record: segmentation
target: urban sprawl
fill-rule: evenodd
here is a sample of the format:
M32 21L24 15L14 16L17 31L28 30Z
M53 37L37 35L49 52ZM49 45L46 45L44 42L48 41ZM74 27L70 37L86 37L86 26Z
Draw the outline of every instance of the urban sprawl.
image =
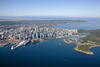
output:
M0 25L0 46L3 46L9 44L13 44L11 48L12 50L16 49L16 48L21 46L24 45L25 45L31 41L32 42L40 41L43 40L47 40L57 38L62 38L68 36L76 35L78 33L77 29L62 29L56 28L52 25L47 24L35 25L27 25L22 24L18 25Z

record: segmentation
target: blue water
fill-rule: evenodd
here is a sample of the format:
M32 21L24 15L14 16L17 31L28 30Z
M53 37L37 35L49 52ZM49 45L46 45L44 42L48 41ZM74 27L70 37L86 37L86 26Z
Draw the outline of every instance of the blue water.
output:
M66 66L71 67L85 67L89 66L94 67L98 65L98 67L100 66L99 61L100 63L100 48L98 47L99 48L95 48L91 51L95 52L95 55L88 55L78 52L73 49L75 46L75 44L71 44L69 45L64 43L63 40L64 39L55 39L53 40L49 40L41 43L35 44L31 44L31 43L26 46L24 46L20 48L16 49L18 50L12 51L10 49L10 45L8 46L6 46L2 48L0 48L0 67L8 66L17 67L23 67L21 66L26 67L68 67Z
M78 22L72 23L60 24L55 27L59 28L70 29L82 29L89 30L96 29L100 29L100 21L90 21L86 22Z
M52 39L54 40L50 40L35 44L30 43L26 46L24 46L15 50L16 51L11 51L10 49L11 45L0 48L0 67L100 67L100 47L94 48L91 50L96 54L94 55L87 55L76 51L72 48L74 48L77 46L74 44L65 44L63 41L63 39ZM100 29L100 22L86 22L82 23L76 22L78 23L68 23L64 25L59 25L59 28L66 28L73 29L71 28L80 29Z

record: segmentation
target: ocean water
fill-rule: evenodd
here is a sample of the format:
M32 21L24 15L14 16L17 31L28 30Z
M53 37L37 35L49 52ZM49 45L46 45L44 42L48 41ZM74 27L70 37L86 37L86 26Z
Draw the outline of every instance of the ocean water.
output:
M76 51L72 48L74 48L77 46L74 44L65 44L63 41L63 39L52 39L54 40L50 40L40 43L36 44L32 44L30 43L26 46L24 46L15 50L16 51L11 51L10 48L11 45L3 47L4 48L0 48L0 67L8 66L11 67L90 67L88 66L93 67L97 66L99 67L100 65L100 47L92 49L92 51L96 54L94 55L87 55Z
M48 40L40 43L34 44L30 43L26 46L22 46L22 47L17 49L13 51L10 49L11 45L10 45L0 48L0 67L100 67L100 47L98 47L91 49L95 54L96 55L87 55L76 51L73 49L77 46L74 44L68 44L64 43L63 39L51 39L53 40ZM57 27L61 28L78 29L100 29L100 22L86 22L82 23L76 22L78 23L68 23L64 25L59 25L55 27Z
M59 28L70 29L82 29L89 30L96 29L100 29L100 21L90 21L86 22L78 22L72 23L60 24L55 27Z

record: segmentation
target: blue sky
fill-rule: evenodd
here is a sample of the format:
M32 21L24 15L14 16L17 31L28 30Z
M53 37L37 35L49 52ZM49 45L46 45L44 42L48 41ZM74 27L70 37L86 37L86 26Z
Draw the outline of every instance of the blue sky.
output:
M75 17L100 17L100 0L0 0L0 16L60 16Z

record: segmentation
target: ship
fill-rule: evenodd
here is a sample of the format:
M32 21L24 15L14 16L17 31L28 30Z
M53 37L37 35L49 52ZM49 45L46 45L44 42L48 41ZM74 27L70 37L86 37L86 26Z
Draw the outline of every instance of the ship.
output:
M19 43L15 45L11 46L11 50L13 50L22 46L28 45L27 44L31 41L27 40L24 40Z

